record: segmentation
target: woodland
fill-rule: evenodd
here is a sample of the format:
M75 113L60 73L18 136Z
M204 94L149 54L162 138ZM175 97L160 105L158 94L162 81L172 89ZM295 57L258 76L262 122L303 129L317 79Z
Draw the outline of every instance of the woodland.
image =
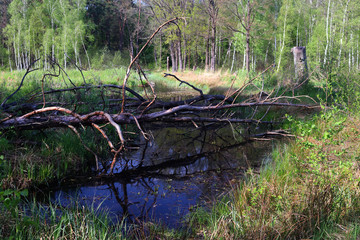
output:
M273 63L276 64L276 71L283 71L291 67L292 60L289 48L296 46L306 46L309 64L313 68L324 68L330 63L337 67L346 66L351 71L359 68L359 5L357 0L339 1L335 0L283 1L278 0L244 1L219 0L215 1L145 1L55 0L34 1L16 0L3 0L0 4L1 17L0 28L1 39L0 52L0 63L2 68L16 70L26 69L34 59L43 58L36 64L49 69L48 59L54 59L66 69L70 58L79 66L87 69L127 65L131 56L135 56L152 33L163 23L176 17L181 18L176 24L171 24L161 30L153 40L139 60L148 67L166 68L168 56L173 72L198 68L214 71L220 69L229 69L233 72L240 68L249 71L258 71Z
M0 0L0 237L14 239L189 239L357 239L360 234L360 55L360 0L147 0L141 1L105 0ZM185 203L186 214L174 220L177 228L160 218L152 219L150 215L175 188L177 182L200 178L198 188L220 193L192 205ZM93 198L93 204L82 204L87 197L79 198L69 205L47 199L63 187L104 187L108 188L123 210L116 220L100 206L94 207L99 199L107 206L101 195ZM135 201L127 190L142 185L145 190L136 190ZM261 163L248 159L261 153ZM219 158L232 167L222 170ZM143 215L135 214L140 208L149 210Z

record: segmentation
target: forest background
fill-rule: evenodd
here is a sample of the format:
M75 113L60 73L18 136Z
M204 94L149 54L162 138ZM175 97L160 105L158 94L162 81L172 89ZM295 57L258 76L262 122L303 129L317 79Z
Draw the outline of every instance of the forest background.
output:
M358 0L194 0L171 1L167 0L127 1L113 0L0 0L0 68L15 70L26 69L33 60L43 58L36 65L48 68L50 59L55 59L66 68L70 61L74 61L78 66L88 69L98 69L128 65L131 57L135 55L157 27L167 20L177 17L182 18L175 24L171 24L161 30L146 50L140 61L149 68L166 68L168 56L172 72L199 68L211 71L222 69L228 69L232 72L242 69L249 71L260 70L275 62L277 71L290 69L293 64L290 49L295 46L306 46L309 68L326 68L329 64L350 70L359 70L360 5Z

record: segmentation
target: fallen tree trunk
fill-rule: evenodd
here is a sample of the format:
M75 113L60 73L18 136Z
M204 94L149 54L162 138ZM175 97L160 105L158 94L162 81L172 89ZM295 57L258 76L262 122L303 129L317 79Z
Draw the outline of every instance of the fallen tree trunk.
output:
M198 117L169 117L167 116L186 111L195 112L199 112L219 110L225 109L261 106L274 106L287 107L310 108L318 108L318 106L314 106L301 104L281 103L275 102L264 102L260 103L245 103L229 104L218 106L203 106L181 105L161 111L146 114L134 115L127 113L109 114L116 124L127 124L139 122L165 121L184 122L221 122L244 123L272 123L270 122L264 122L252 119L242 119L222 118L216 117L212 118ZM92 123L99 124L109 123L109 119L103 115L106 113L99 111L83 115L80 115L68 109L57 107L49 107L30 112L22 116L8 119L0 121L0 130L13 129L25 130L28 129L39 129L57 127L65 127L69 125L76 126L82 125L87 126L91 125ZM48 113L51 112L55 115L41 116L37 116L40 114ZM69 114L71 116L65 115L57 116L61 113Z

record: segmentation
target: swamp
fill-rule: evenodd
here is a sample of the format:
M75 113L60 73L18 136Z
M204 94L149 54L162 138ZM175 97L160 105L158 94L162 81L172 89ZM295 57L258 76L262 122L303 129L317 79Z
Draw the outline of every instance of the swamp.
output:
M360 5L356 1L250 0L169 1L165 0L128 1L71 0L2 0L0 7L0 239L358 239L360 235L360 89L359 39Z

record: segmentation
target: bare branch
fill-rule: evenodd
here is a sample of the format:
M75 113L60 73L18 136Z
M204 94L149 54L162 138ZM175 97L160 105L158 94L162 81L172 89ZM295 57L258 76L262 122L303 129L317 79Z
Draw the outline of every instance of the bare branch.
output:
M28 74L38 69L31 69L31 68L36 62L40 60L40 59L41 58L37 59L30 64L27 69L26 72L23 77L20 83L20 84L16 90L11 94L1 103L0 107L3 108L3 107L8 100L20 90L23 84L24 80Z
M166 73L164 73L164 77L171 76L173 77L180 82L180 85L179 86L184 83L189 86L193 88L195 90L199 92L202 97L203 95L203 93L201 89L197 88L194 86L185 81L181 80L176 76L172 74Z
M78 137L85 149L94 155L96 162L96 167L98 171L99 168L98 161L98 157L89 147L85 145L79 133L75 127L71 125L67 125L67 127L71 129Z
M139 57L142 52L147 46L150 42L161 29L162 28L168 24L180 19L180 18L177 17L167 21L160 26L158 28L152 35L141 49L132 61L129 66L127 70L126 74L124 78L123 85L123 97L122 108L121 112L124 112L125 102L125 89L127 82L128 79L130 75L131 68L134 63Z

